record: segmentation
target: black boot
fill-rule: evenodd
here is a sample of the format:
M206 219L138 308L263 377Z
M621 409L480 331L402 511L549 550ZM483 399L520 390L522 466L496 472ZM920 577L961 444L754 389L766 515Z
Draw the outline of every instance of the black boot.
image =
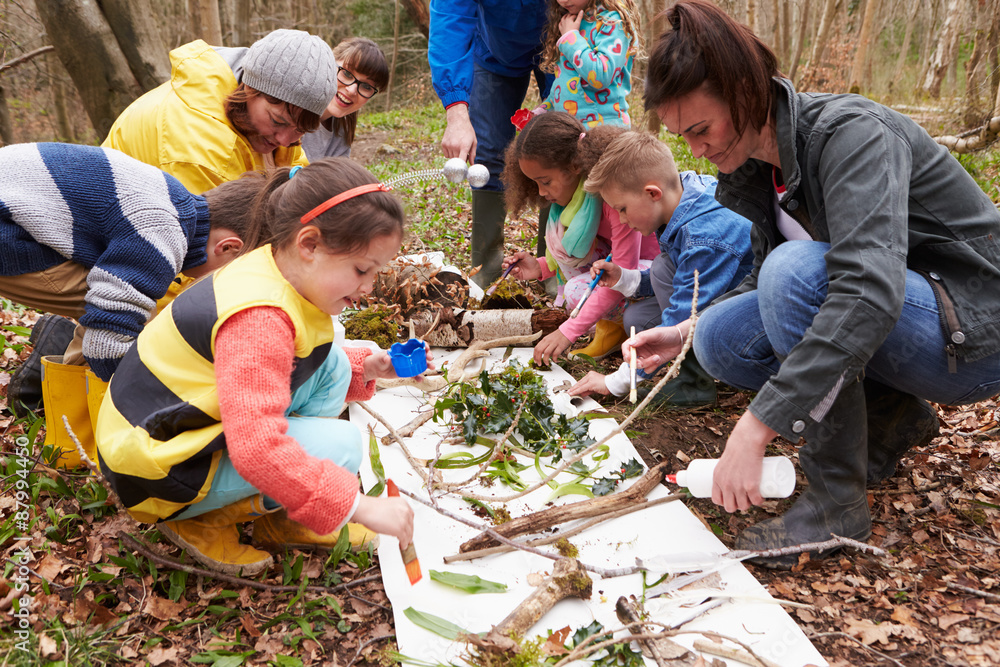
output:
M506 213L503 192L480 190L472 190L472 201L471 263L473 267L481 266L480 270L472 279L484 289L500 277L503 257L504 237L504 225Z
M936 410L926 401L875 381L866 377L864 384L867 411L868 445L867 485L870 489L893 475L898 462L910 448L927 446L939 433L939 423Z
M717 395L715 379L705 371L694 355L693 350L689 350L682 363L678 375L666 383L650 403L650 406L656 406L689 408L714 406L717 400Z
M867 450L864 389L860 381L852 381L849 386L843 388L823 421L808 428L803 435L806 441L799 451L799 462L809 484L789 510L782 516L762 522L743 531L737 538L735 548L739 550L765 550L829 540L832 534L863 541L871 535L871 520L868 507L866 489ZM798 563L799 554L771 558L755 558L752 562L776 569L789 569ZM825 557L837 550L819 552L818 557Z
M71 319L52 314L45 314L35 325L28 341L33 347L33 351L21 366L12 374L7 393L8 406L17 417L24 417L25 409L35 411L42 405L42 357L62 355L73 339L76 325Z

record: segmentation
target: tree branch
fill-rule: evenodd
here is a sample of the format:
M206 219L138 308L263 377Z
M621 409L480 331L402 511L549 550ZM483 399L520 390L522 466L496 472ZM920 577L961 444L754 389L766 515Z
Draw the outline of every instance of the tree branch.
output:
M48 45L34 50L4 63L0 65L0 73L13 68L26 62L38 56L55 50L55 46Z

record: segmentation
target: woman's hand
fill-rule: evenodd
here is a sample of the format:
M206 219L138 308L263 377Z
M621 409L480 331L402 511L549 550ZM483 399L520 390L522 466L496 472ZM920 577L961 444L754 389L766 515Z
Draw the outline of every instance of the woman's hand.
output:
M574 31L579 32L583 18L583 12L578 12L573 14L568 13L560 20L558 28L561 36Z
M752 505L759 505L764 501L759 490L762 471L762 464L766 445L778 434L758 420L748 409L741 417L728 439L723 454L714 470L712 499L715 504L724 506L727 512L734 512L738 509L745 511Z
M631 349L635 348L637 364L640 368L651 372L663 364L675 358L680 352L683 346L684 336L683 331L689 328L689 320L678 325L670 327L659 326L640 332L626 340L622 346L622 352L624 359L631 359Z
M358 505L351 520L365 526L376 533L394 536L399 540L400 545L403 549L411 543L413 534L413 521L414 513L407 500L401 497L383 497L375 498L360 494Z
M564 352L573 343L568 338L557 329L543 338L535 345L533 358L536 364L540 365L547 366Z
M610 393L605 380L606 376L595 371L590 371L579 381L567 390L568 394L574 396L587 396L593 393L605 395Z
M512 265L515 265L511 273L517 280L529 280L541 278L542 273L536 257L529 253L524 251L519 251L513 255L504 259L501 267L505 270Z
M620 281L622 274L622 268L615 264L602 259L594 262L590 268L590 274L592 279L596 277L602 268L605 272L597 284L608 288L612 288Z

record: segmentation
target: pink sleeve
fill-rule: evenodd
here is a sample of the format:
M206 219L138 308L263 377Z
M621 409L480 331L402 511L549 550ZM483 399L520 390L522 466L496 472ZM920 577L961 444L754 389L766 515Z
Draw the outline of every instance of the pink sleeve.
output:
M364 381L364 360L372 354L372 350L368 348L344 347L343 349L347 356L351 366L352 378L346 395L345 402L364 401L371 399L376 390L375 378L366 383Z
M550 269L547 261L544 256L537 258L541 272L541 280L545 280L557 274L556 272Z
M643 235L621 223L618 212L606 204L603 204L602 215L597 234L599 238L611 240L611 251L614 263L626 269L637 269ZM600 319L624 299L621 293L607 287L597 286L587 300L577 317L565 321L558 329L572 342L588 331Z
M287 435L288 424L286 415L291 399L291 375L294 359L294 328L287 314L279 308L258 306L233 315L218 330L215 347L215 369L220 411L228 453L237 472L261 492L284 506L290 518L320 534L328 534L346 521L354 505L358 490L358 481L354 474L328 460L319 459L306 453L295 439Z

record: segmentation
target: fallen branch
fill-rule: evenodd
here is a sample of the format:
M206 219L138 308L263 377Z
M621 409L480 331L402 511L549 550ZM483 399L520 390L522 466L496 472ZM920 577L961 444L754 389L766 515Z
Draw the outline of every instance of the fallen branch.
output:
M568 318L562 309L547 309L455 310L444 308L437 311L437 320L428 312L417 313L410 320L415 327L416 333L430 345L451 348L468 346L481 341L488 341L513 336L530 336L536 334L540 337L552 332Z
M815 551L823 551L843 547L849 547L881 557L885 557L889 554L881 548L849 538L833 535L831 540L820 542L808 543L767 550L732 550L725 555L730 558L739 559L747 557L769 558Z
M612 512L633 504L644 505L648 503L645 497L652 489L662 481L671 463L666 461L652 468L626 490L617 493L564 505L549 508L513 519L497 527L494 532L505 537L536 533L567 521L592 517ZM496 541L491 535L483 534L469 540L461 545L460 552L464 553L480 549L496 546Z
M741 649L729 647L721 644L700 639L696 639L693 643L693 648L701 653L718 656L730 660L735 660L753 667L781 667L768 659L756 657Z
M960 136L947 135L934 137L935 141L954 153L970 153L987 147L996 141L1000 135L1000 115L989 120L982 126Z
M993 602L1000 603L1000 595L949 582L946 582L946 587L949 589L958 591L984 598Z
M637 511L646 509L683 498L688 494L677 493L613 512L588 521L572 528L547 537L529 541L524 543L532 547L542 546L577 535L600 523ZM506 545L500 545L493 547L467 552L445 557L443 562L448 563L459 561L471 560L495 554L508 552L515 549Z
M653 658L659 667L667 667L666 660L677 666L695 665L696 658L689 650L666 637L660 637L655 639L642 639L638 642L644 653ZM624 623L627 629L634 634L643 634L644 630L639 609L626 596L620 596L616 603L616 614L619 620Z
M555 562L552 574L548 577L516 608L493 629L498 633L507 636L515 635L522 636L561 600L572 597L588 600L592 593L593 582L576 559L562 558Z
M907 666L888 655L877 650L854 637L844 632L825 632L823 633L817 633L806 635L811 640L816 638L829 637L841 637L852 641L863 648L879 657L900 667L907 667Z

